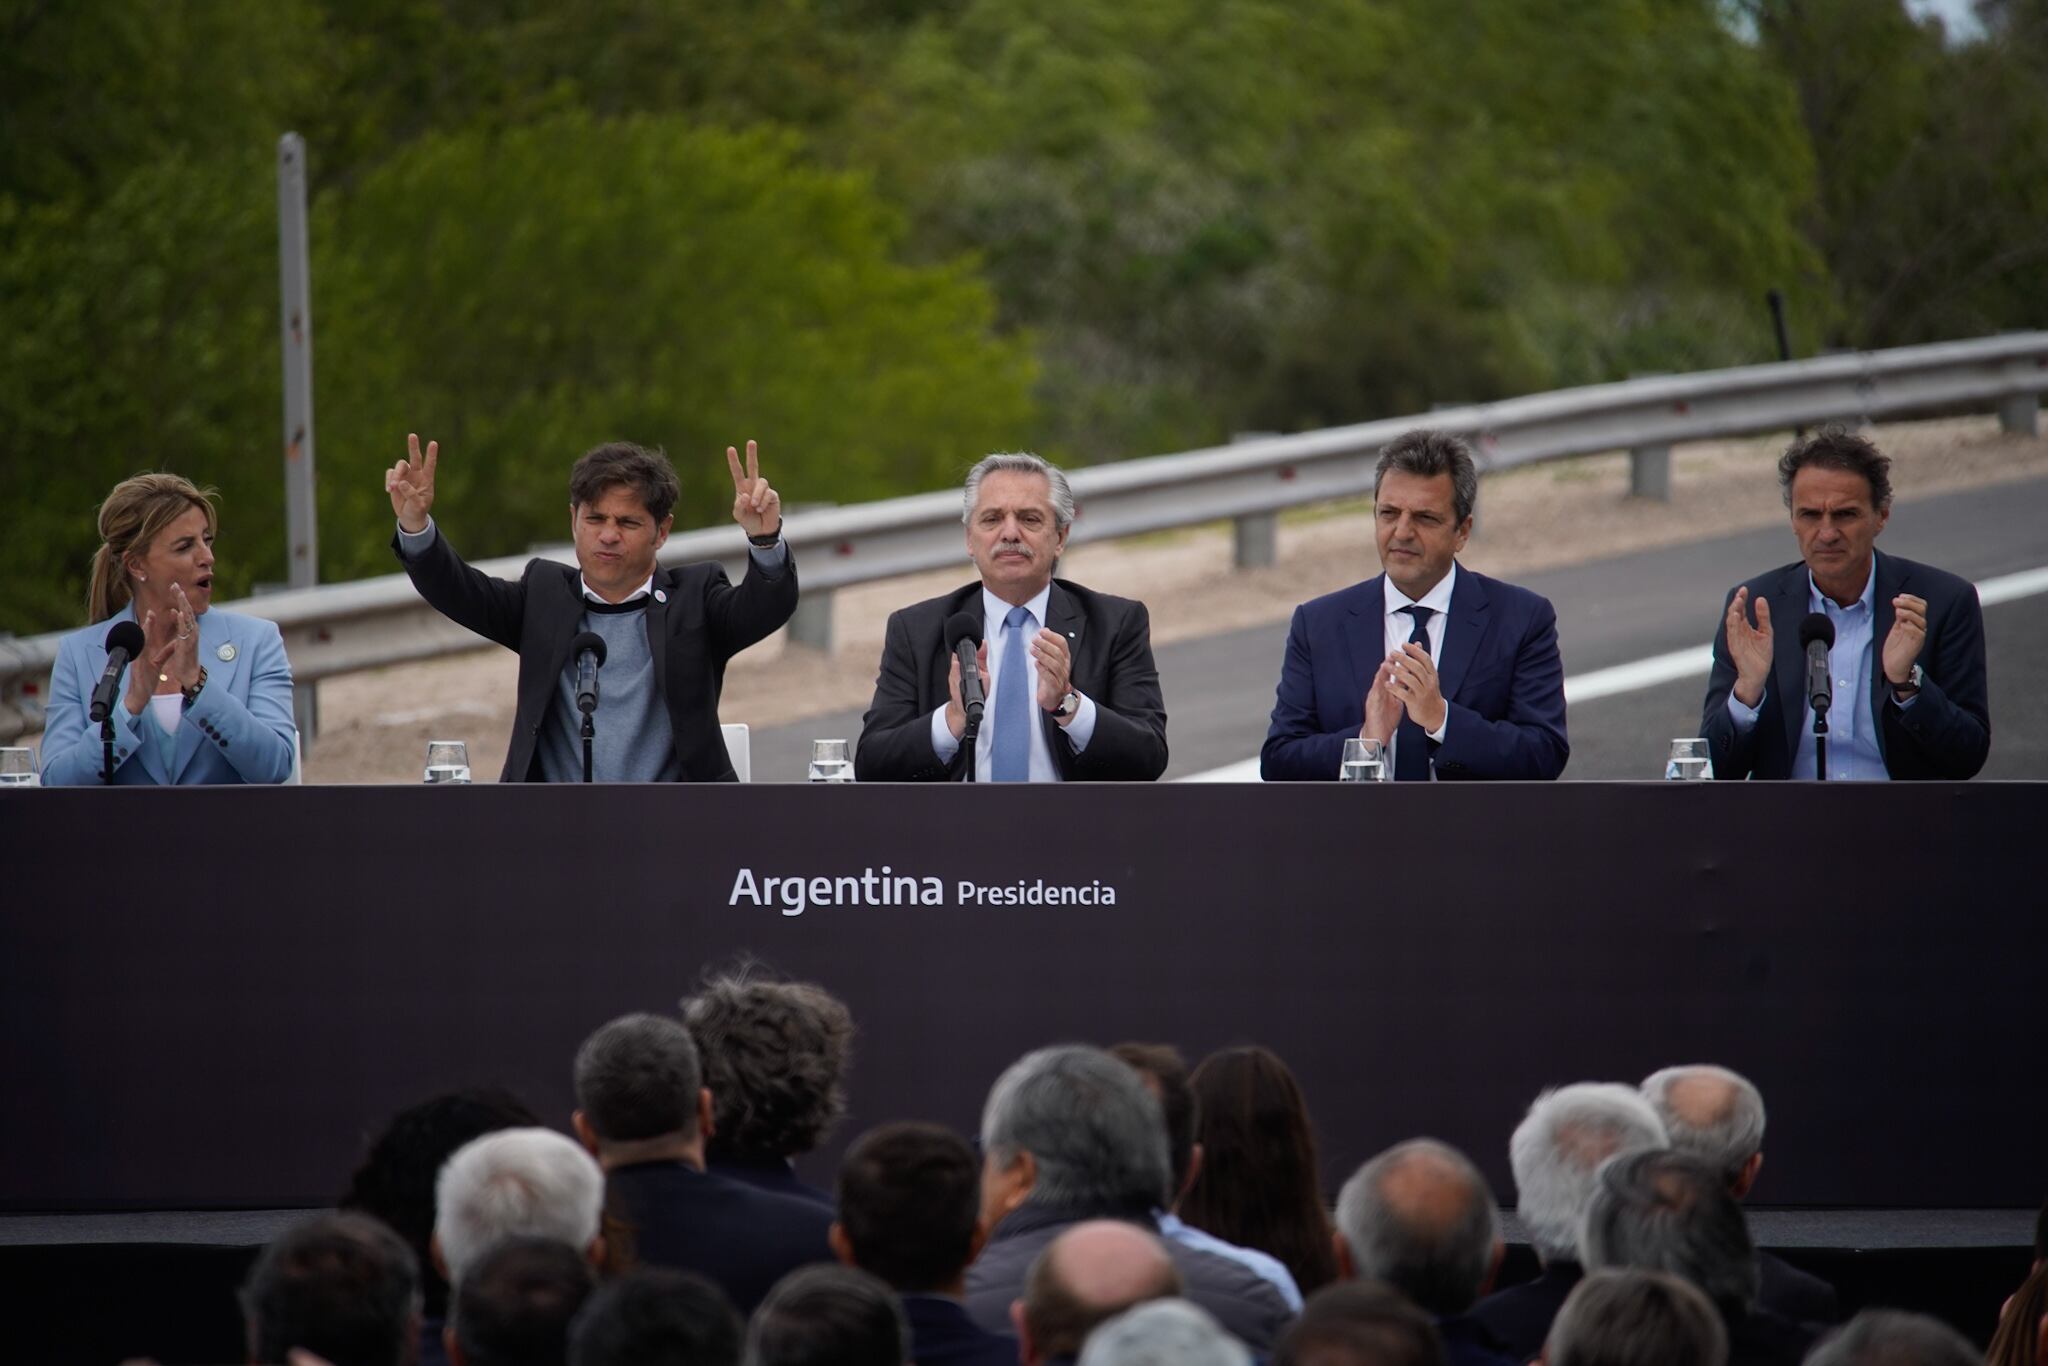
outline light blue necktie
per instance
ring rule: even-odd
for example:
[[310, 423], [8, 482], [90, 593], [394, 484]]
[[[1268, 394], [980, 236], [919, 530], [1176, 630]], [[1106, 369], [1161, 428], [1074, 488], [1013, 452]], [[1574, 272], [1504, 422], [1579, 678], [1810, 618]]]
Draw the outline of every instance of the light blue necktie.
[[994, 706], [995, 724], [992, 740], [992, 780], [999, 782], [1023, 782], [1029, 780], [1031, 705], [1032, 683], [1026, 663], [1025, 626], [1033, 619], [1026, 607], [1012, 607], [1005, 619], [1006, 633]]

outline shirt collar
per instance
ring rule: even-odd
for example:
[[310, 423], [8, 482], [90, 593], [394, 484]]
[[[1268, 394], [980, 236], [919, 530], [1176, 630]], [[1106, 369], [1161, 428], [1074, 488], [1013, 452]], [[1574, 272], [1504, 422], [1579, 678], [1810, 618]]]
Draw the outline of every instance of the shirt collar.
[[1439, 615], [1447, 614], [1452, 598], [1458, 567], [1454, 559], [1450, 569], [1439, 582], [1420, 599], [1411, 599], [1394, 584], [1390, 576], [1382, 575], [1386, 615], [1391, 616], [1412, 605], [1430, 608]]
[[1835, 614], [1848, 612], [1860, 607], [1868, 612], [1874, 604], [1875, 570], [1875, 559], [1873, 554], [1863, 589], [1857, 602], [1846, 607], [1837, 603], [1830, 597], [1819, 590], [1809, 569], [1809, 608], [1813, 611]]
[[[639, 588], [622, 599], [621, 603], [629, 602], [651, 594], [654, 580], [654, 576], [651, 572], [649, 577]], [[584, 598], [602, 603], [606, 601], [590, 587], [586, 579], [579, 573], [579, 583]]]
[[[985, 586], [982, 590], [986, 628], [991, 637], [1004, 622], [1012, 608], [1011, 604], [998, 597]], [[1041, 628], [1045, 626], [1051, 585], [1049, 580], [1040, 591], [1023, 605], [1031, 614], [1033, 619]]]

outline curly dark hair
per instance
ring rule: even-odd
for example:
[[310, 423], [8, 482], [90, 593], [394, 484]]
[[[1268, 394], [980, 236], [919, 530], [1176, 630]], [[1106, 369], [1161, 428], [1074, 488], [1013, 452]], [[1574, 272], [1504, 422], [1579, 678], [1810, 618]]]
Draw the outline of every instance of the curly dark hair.
[[846, 1110], [843, 1079], [855, 1030], [850, 1011], [834, 995], [814, 983], [775, 980], [750, 966], [708, 977], [698, 992], [680, 1002], [683, 1016], [701, 1054], [703, 1084], [713, 1095], [714, 1132], [706, 1148], [710, 1160], [780, 1159], [811, 1151]]
[[575, 508], [597, 501], [610, 488], [622, 486], [632, 490], [658, 524], [670, 515], [680, 496], [680, 480], [664, 452], [625, 442], [608, 442], [585, 453], [573, 467], [570, 480], [570, 501]]
[[1828, 425], [1788, 447], [1778, 463], [1782, 494], [1787, 508], [1791, 506], [1793, 480], [1800, 470], [1810, 467], [1848, 472], [1863, 477], [1870, 487], [1872, 511], [1883, 513], [1889, 509], [1893, 495], [1889, 474], [1891, 461], [1866, 438], [1841, 425]]

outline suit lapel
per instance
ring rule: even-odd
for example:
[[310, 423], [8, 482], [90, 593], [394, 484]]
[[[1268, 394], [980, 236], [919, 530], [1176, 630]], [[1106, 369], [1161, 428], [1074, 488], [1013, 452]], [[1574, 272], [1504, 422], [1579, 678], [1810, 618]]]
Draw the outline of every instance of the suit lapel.
[[1810, 610], [1811, 579], [1803, 563], [1787, 568], [1770, 600], [1774, 641], [1783, 642], [1774, 649], [1774, 687], [1779, 696], [1788, 755], [1798, 755], [1804, 727], [1806, 705], [1804, 656], [1799, 644], [1799, 627]]
[[653, 590], [645, 608], [645, 627], [653, 664], [653, 672], [656, 694], [665, 704], [668, 697], [666, 673], [666, 614], [668, 606], [667, 573], [657, 573]]
[[[1084, 674], [1092, 680], [1092, 669], [1084, 668], [1084, 657], [1090, 649], [1091, 641], [1085, 629], [1085, 620], [1070, 594], [1055, 580], [1051, 585], [1047, 608], [1046, 627], [1067, 638], [1070, 655], [1070, 688], [1080, 691]], [[1068, 750], [1063, 743], [1064, 732], [1052, 714], [1036, 707], [1035, 697], [1033, 702], [1050, 752], [1065, 774]]]
[[1455, 700], [1490, 622], [1490, 598], [1480, 577], [1461, 566], [1454, 585], [1447, 630], [1438, 666], [1440, 690], [1446, 701]]
[[1357, 699], [1363, 699], [1387, 653], [1386, 646], [1384, 574], [1366, 580], [1350, 596], [1346, 621], [1346, 637], [1357, 683], [1353, 691]]
[[1869, 694], [1874, 739], [1882, 758], [1885, 754], [1884, 708], [1888, 700], [1889, 686], [1884, 674], [1883, 663], [1884, 644], [1896, 617], [1891, 600], [1906, 589], [1907, 578], [1898, 561], [1873, 550], [1875, 583], [1873, 592], [1871, 656], [1867, 668], [1867, 690]]

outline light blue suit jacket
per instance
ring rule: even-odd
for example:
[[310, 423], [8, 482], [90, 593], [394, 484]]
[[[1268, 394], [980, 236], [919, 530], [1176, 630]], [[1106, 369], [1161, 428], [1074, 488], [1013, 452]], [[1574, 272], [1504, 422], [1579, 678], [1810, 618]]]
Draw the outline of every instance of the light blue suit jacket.
[[[170, 772], [165, 771], [153, 723], [128, 712], [118, 691], [114, 708], [115, 784], [170, 785], [283, 782], [292, 774], [294, 725], [292, 677], [280, 634], [274, 622], [213, 608], [198, 617], [199, 658], [208, 675], [197, 701], [183, 713]], [[54, 664], [42, 752], [42, 781], [47, 785], [93, 785], [102, 782], [103, 748], [100, 727], [88, 721], [89, 700], [107, 661], [104, 639], [115, 623], [134, 620], [132, 604], [113, 617], [65, 637]]]

